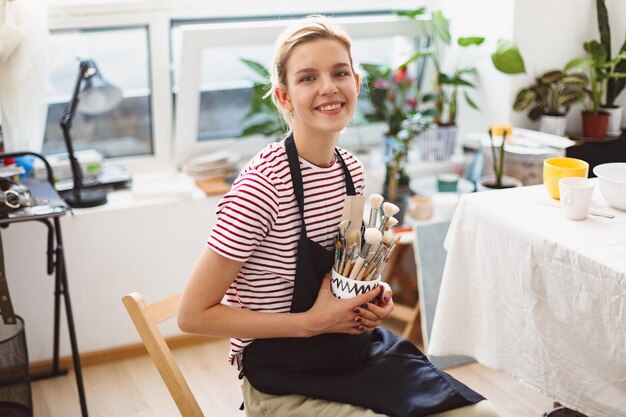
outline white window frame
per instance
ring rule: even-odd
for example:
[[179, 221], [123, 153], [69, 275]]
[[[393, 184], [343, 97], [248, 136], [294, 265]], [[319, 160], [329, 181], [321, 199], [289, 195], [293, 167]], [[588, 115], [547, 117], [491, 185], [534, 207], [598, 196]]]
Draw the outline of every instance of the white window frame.
[[[180, 81], [188, 86], [194, 86], [193, 91], [185, 86], [182, 100], [179, 94], [177, 107], [179, 111], [174, 115], [170, 61], [171, 47], [170, 31], [172, 21], [188, 19], [232, 18], [241, 16], [241, 10], [245, 11], [246, 17], [275, 15], [287, 18], [293, 14], [379, 11], [395, 9], [413, 9], [419, 6], [412, 0], [360, 0], [357, 6], [349, 2], [337, 2], [333, 0], [319, 0], [314, 5], [284, 0], [267, 3], [254, 0], [235, 0], [217, 5], [203, 0], [122, 0], [49, 0], [48, 13], [49, 30], [110, 28], [134, 26], [147, 26], [149, 33], [149, 41], [152, 135], [153, 151], [152, 155], [117, 158], [110, 158], [110, 162], [119, 163], [134, 172], [178, 166], [184, 159], [184, 155], [191, 155], [217, 148], [241, 149], [242, 139], [211, 140], [201, 144], [196, 141], [199, 106], [182, 105], [182, 101], [198, 101], [197, 83], [181, 75]], [[354, 19], [338, 19], [353, 37], [384, 36], [416, 36], [421, 34], [415, 22], [399, 20], [393, 17], [383, 18], [366, 16]], [[343, 135], [342, 144], [357, 143], [356, 135], [375, 136], [378, 140], [385, 129], [381, 126], [367, 126], [356, 131], [350, 129]], [[196, 128], [191, 136], [189, 128], [181, 134], [174, 134], [174, 118], [179, 119], [184, 113]], [[285, 24], [270, 23], [265, 36], [273, 35], [269, 42], [273, 41]], [[258, 137], [246, 140], [246, 148], [260, 149], [267, 139]], [[238, 43], [254, 43], [250, 39], [250, 23], [242, 23], [247, 27]], [[212, 32], [212, 36], [207, 36], [208, 44], [202, 48], [223, 44], [222, 40]], [[186, 63], [200, 60], [200, 49], [185, 51], [187, 55], [192, 54]], [[423, 0], [425, 6], [433, 1]], [[221, 27], [225, 34], [230, 29]], [[203, 45], [194, 41], [196, 48]], [[370, 131], [377, 133], [365, 134]]]
[[[232, 145], [233, 140], [243, 140], [231, 138], [197, 142], [200, 98], [199, 88], [201, 77], [201, 61], [202, 51], [210, 47], [264, 44], [272, 44], [289, 23], [289, 20], [277, 22], [217, 23], [181, 28], [181, 54], [178, 72], [179, 76], [177, 100], [177, 111], [175, 117], [175, 139], [174, 158], [178, 164], [197, 154], [216, 151]], [[424, 35], [424, 21], [401, 19], [394, 16], [368, 16], [360, 17], [334, 18], [334, 20], [354, 39], [394, 36], [416, 37]], [[367, 132], [364, 136], [376, 138], [379, 142], [384, 126], [360, 127], [361, 132], [356, 132], [351, 127], [342, 135], [342, 146], [356, 142], [356, 135]]]

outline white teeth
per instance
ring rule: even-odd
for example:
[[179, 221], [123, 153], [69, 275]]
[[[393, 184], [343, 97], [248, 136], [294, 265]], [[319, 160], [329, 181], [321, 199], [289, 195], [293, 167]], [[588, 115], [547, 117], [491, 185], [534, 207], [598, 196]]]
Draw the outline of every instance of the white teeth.
[[338, 109], [341, 107], [341, 104], [336, 104], [332, 105], [324, 106], [320, 107], [320, 110], [325, 111], [329, 111], [333, 110]]

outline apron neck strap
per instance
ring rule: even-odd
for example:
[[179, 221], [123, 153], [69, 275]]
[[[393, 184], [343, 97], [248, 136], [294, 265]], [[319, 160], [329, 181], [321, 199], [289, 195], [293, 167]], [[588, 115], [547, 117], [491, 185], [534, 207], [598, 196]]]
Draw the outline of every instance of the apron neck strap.
[[[294, 191], [302, 219], [302, 233], [306, 238], [306, 229], [304, 221], [304, 197], [303, 182], [301, 173], [300, 164], [294, 139], [291, 133], [285, 140], [285, 147], [288, 159], [289, 165]], [[342, 166], [344, 173], [347, 195], [356, 195], [353, 181], [350, 172], [345, 163], [337, 148], [335, 148], [335, 153]]]

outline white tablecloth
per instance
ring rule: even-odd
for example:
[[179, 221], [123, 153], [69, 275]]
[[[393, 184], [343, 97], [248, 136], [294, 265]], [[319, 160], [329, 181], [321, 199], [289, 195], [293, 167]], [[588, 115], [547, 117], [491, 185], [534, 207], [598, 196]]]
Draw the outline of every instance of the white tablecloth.
[[567, 220], [561, 216], [560, 209], [537, 204], [537, 200], [549, 200], [545, 188], [541, 185], [515, 189], [463, 195], [460, 200], [446, 239], [447, 256], [428, 354], [439, 355], [459, 354], [470, 356], [486, 366], [501, 370], [538, 389], [551, 398], [590, 417], [611, 417], [626, 416], [626, 213], [609, 207], [596, 188], [591, 206], [616, 214], [614, 219], [590, 216], [584, 221]]

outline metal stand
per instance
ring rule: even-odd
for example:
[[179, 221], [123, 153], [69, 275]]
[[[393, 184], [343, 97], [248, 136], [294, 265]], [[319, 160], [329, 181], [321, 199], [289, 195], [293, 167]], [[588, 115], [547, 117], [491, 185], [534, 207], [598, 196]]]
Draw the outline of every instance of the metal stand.
[[[36, 220], [45, 224], [48, 230], [47, 247], [47, 272], [50, 276], [54, 272], [55, 276], [54, 293], [54, 330], [52, 366], [50, 370], [31, 375], [31, 381], [60, 376], [69, 374], [67, 368], [61, 368], [59, 362], [60, 327], [61, 315], [61, 297], [63, 297], [71, 347], [73, 364], [81, 410], [82, 417], [88, 417], [88, 413], [77, 341], [68, 285], [60, 221], [60, 217], [68, 211], [67, 206], [66, 209], [49, 214], [35, 215], [0, 219], [0, 226], [5, 227], [13, 223]], [[21, 152], [17, 153], [1, 155], [0, 157], [32, 155], [43, 160], [48, 170], [48, 181], [36, 183], [43, 197], [52, 200], [58, 200], [61, 204], [65, 204], [58, 195], [53, 187], [54, 182], [51, 169], [47, 161], [39, 154], [28, 152]], [[34, 186], [30, 191], [36, 196]]]

